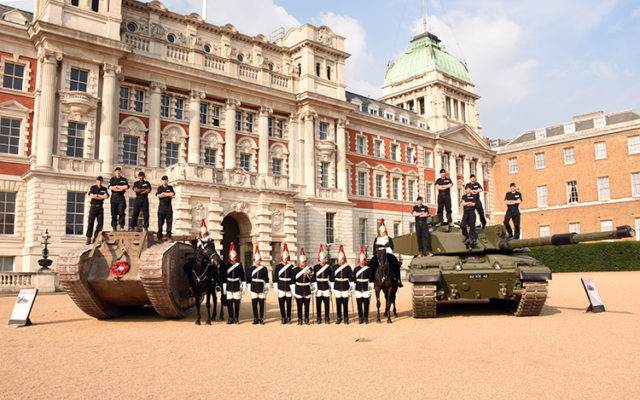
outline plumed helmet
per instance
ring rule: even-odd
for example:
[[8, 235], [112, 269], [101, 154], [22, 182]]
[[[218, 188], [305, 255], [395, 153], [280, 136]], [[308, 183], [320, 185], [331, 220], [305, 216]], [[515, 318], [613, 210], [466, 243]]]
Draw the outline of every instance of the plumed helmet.
[[298, 258], [298, 262], [301, 263], [307, 262], [307, 258], [304, 251], [304, 248], [301, 248], [299, 257]]
[[285, 243], [284, 242], [281, 258], [281, 262], [285, 263], [286, 262], [290, 262], [291, 259], [287, 244]]
[[378, 232], [380, 236], [384, 236], [387, 235], [387, 229], [384, 220], [385, 219], [381, 219], [380, 226], [379, 224]]
[[358, 259], [360, 264], [368, 262], [367, 261], [367, 257], [364, 248], [364, 246], [360, 246], [360, 251]]
[[209, 233], [204, 219], [202, 219], [201, 222], [199, 236], [199, 238], [202, 238], [209, 235]]
[[228, 258], [229, 262], [234, 263], [239, 259], [238, 254], [236, 250], [234, 242], [231, 242], [230, 245], [228, 256]]
[[256, 245], [254, 251], [253, 256], [253, 260], [256, 265], [262, 261], [261, 254], [259, 250], [258, 245]]
[[319, 262], [324, 260], [325, 262], [327, 259], [327, 258], [326, 254], [323, 249], [323, 245], [321, 243], [320, 248], [318, 254], [318, 260]]
[[342, 264], [347, 262], [347, 258], [344, 250], [343, 245], [340, 245], [338, 253], [337, 260], [339, 264]]

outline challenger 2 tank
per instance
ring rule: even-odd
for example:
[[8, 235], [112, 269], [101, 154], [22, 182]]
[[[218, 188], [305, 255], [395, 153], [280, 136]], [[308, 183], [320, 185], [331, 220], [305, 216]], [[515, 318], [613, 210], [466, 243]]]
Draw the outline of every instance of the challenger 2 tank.
[[189, 283], [182, 267], [192, 255], [194, 250], [191, 245], [177, 241], [160, 242], [154, 241], [152, 232], [119, 232], [101, 232], [94, 244], [73, 249], [60, 255], [57, 261], [57, 270], [59, 281], [70, 297], [82, 311], [95, 318], [104, 319], [120, 316], [130, 310], [151, 304], [159, 315], [168, 318], [176, 318], [183, 317], [185, 313], [195, 302], [189, 291]]
[[527, 239], [509, 239], [504, 225], [493, 225], [482, 229], [477, 228], [478, 239], [475, 245], [465, 245], [461, 229], [455, 226], [439, 226], [431, 234], [431, 245], [434, 256], [419, 256], [416, 234], [405, 235], [394, 238], [394, 252], [414, 257], [410, 264], [409, 280], [412, 284], [412, 302], [414, 318], [435, 318], [438, 301], [465, 299], [488, 299], [493, 303], [504, 305], [516, 316], [539, 316], [547, 296], [548, 282], [552, 276], [551, 270], [541, 262], [523, 254], [527, 247], [550, 245], [571, 245], [583, 242], [625, 238], [634, 236], [634, 230], [628, 226], [621, 226], [611, 231], [580, 234], [574, 233], [557, 234], [552, 236]]

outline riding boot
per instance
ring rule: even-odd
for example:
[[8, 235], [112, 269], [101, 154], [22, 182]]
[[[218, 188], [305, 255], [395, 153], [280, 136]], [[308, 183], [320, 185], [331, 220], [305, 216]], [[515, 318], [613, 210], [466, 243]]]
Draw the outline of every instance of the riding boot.
[[309, 319], [309, 308], [311, 299], [309, 297], [308, 299], [304, 299], [304, 308], [305, 316], [304, 321], [306, 325], [308, 325], [310, 324]]
[[322, 322], [322, 317], [321, 311], [322, 313], [322, 308], [323, 298], [321, 297], [316, 297], [316, 315], [317, 319], [316, 323], [319, 324], [323, 323]]
[[359, 320], [359, 324], [361, 324], [364, 322], [363, 317], [363, 308], [362, 299], [358, 298], [360, 299], [356, 299], [357, 305], [358, 316]]
[[298, 321], [298, 325], [302, 325], [303, 317], [303, 299], [300, 299], [296, 298], [297, 308]]
[[292, 298], [290, 297], [285, 297], [286, 313], [286, 322], [289, 323], [291, 322], [292, 302]]
[[229, 300], [228, 298], [227, 302], [228, 314], [228, 320], [227, 324], [233, 324], [234, 322], [234, 315], [235, 315], [233, 310], [234, 300]]
[[253, 325], [259, 324], [258, 323], [258, 299], [252, 299], [251, 302], [252, 302], [253, 318]]
[[343, 303], [344, 321], [347, 326], [349, 323], [348, 304], [349, 298], [345, 298], [343, 299]]
[[234, 300], [235, 304], [235, 323], [238, 324], [239, 324], [239, 318], [240, 304], [241, 300], [237, 299], [239, 300]]
[[368, 298], [364, 300], [364, 318], [365, 324], [368, 324], [369, 322], [369, 314], [370, 298]]
[[326, 297], [323, 299], [325, 306], [325, 322], [326, 324], [330, 324], [330, 297]]
[[281, 320], [282, 324], [285, 324], [286, 322], [285, 303], [285, 299], [283, 296], [282, 298], [278, 298], [279, 305], [281, 316]]
[[258, 303], [259, 307], [259, 322], [260, 324], [264, 324], [264, 320], [265, 304], [265, 299], [259, 299]]
[[342, 309], [341, 305], [343, 300], [342, 298], [336, 298], [336, 309], [337, 315], [336, 324], [341, 324], [342, 322]]

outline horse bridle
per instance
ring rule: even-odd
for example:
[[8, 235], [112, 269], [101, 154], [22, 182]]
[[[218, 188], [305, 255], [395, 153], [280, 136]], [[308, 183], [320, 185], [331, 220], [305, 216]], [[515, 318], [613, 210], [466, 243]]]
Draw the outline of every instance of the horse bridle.
[[[212, 247], [211, 251], [211, 255], [207, 257], [203, 257], [206, 261], [207, 265], [203, 272], [199, 276], [195, 271], [195, 269], [192, 269], [192, 273], [194, 277], [198, 283], [206, 276], [209, 271], [211, 266], [215, 263], [215, 257], [217, 253], [215, 250], [215, 248], [212, 243], [210, 246]], [[204, 253], [204, 249], [208, 249], [209, 248], [209, 244], [204, 244], [206, 245], [202, 245], [203, 251]]]

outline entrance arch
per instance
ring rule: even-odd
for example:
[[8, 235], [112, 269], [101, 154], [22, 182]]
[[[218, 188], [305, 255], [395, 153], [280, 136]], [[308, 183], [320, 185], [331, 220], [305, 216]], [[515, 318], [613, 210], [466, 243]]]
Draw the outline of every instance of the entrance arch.
[[252, 225], [250, 219], [245, 213], [239, 212], [233, 212], [225, 216], [221, 223], [222, 227], [222, 255], [227, 262], [230, 243], [233, 242], [240, 257], [240, 261], [245, 267], [249, 267], [252, 262], [252, 236], [251, 238]]

